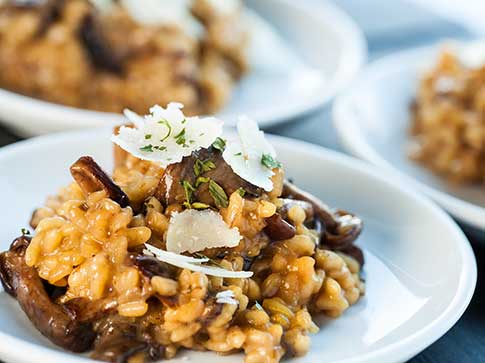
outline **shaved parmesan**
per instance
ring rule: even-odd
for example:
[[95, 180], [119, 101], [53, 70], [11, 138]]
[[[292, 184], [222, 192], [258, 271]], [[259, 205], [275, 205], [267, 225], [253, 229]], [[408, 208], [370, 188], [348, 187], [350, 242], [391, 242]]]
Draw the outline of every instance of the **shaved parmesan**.
[[239, 302], [235, 299], [234, 291], [230, 290], [223, 290], [225, 291], [221, 291], [216, 294], [216, 303], [223, 304], [238, 305]]
[[213, 276], [225, 278], [248, 278], [253, 275], [253, 271], [232, 271], [217, 267], [201, 265], [202, 260], [207, 260], [205, 259], [193, 259], [198, 262], [187, 262], [189, 257], [166, 251], [156, 248], [150, 245], [146, 244], [147, 249], [144, 253], [153, 254], [159, 260], [180, 268], [202, 273]]
[[203, 210], [188, 209], [180, 213], [174, 213], [171, 218], [167, 232], [166, 243], [167, 251], [178, 253], [187, 252], [194, 253], [208, 248], [225, 247], [233, 247], [237, 246], [242, 238], [237, 228], [229, 228], [227, 224], [223, 221], [222, 216], [218, 213], [209, 209]]
[[246, 117], [241, 117], [237, 125], [239, 141], [232, 141], [228, 143], [223, 153], [223, 158], [231, 167], [234, 172], [242, 178], [254, 185], [258, 186], [269, 192], [273, 189], [273, 183], [271, 178], [274, 174], [273, 170], [267, 166], [262, 162], [264, 157], [272, 159], [276, 157], [276, 152], [270, 143], [266, 140], [262, 131], [260, 131], [256, 122]]
[[186, 263], [202, 263], [207, 262], [210, 260], [207, 258], [195, 258], [188, 256], [182, 255], [175, 253], [167, 251], [162, 250], [152, 245], [146, 244], [146, 247], [147, 251], [155, 256], [162, 254], [164, 254], [171, 259]]
[[138, 158], [160, 163], [163, 168], [171, 164], [180, 162], [182, 158], [201, 148], [208, 148], [222, 133], [223, 122], [213, 117], [202, 118], [196, 117], [185, 117], [181, 109], [183, 105], [176, 103], [171, 103], [165, 108], [155, 105], [150, 110], [150, 114], [142, 117], [129, 110], [125, 110], [125, 116], [134, 124], [135, 128], [122, 126], [117, 135], [113, 135], [111, 140], [120, 147]]

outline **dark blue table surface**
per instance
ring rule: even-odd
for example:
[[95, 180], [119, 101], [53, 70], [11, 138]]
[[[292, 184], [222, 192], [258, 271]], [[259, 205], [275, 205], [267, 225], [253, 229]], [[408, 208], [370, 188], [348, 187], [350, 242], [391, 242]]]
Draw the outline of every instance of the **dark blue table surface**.
[[[363, 28], [369, 44], [369, 57], [370, 61], [397, 50], [425, 44], [449, 37], [470, 37], [466, 30], [459, 26], [452, 24], [425, 11], [400, 0], [335, 0], [334, 2], [345, 9]], [[477, 259], [478, 267], [478, 283], [471, 303], [462, 317], [453, 328], [440, 339], [408, 362], [415, 363], [468, 363], [485, 362], [485, 282], [483, 276], [485, 272], [485, 241], [480, 242], [473, 232], [465, 231], [471, 242]], [[343, 151], [332, 128], [330, 120], [330, 106], [313, 114], [267, 130], [275, 134], [296, 138], [337, 150]], [[17, 141], [19, 138], [0, 127], [0, 147]], [[380, 19], [385, 19], [388, 24], [379, 24]], [[379, 14], [379, 18], [373, 19], [374, 14]]]

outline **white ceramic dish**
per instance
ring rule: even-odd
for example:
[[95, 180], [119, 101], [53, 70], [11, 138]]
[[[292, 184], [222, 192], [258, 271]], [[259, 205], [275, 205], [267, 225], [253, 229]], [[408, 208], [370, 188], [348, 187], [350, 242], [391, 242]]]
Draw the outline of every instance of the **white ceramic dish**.
[[[367, 290], [366, 296], [337, 320], [320, 319], [321, 331], [312, 337], [312, 347], [307, 356], [286, 361], [292, 363], [341, 362], [402, 362], [413, 356], [444, 334], [459, 318], [471, 299], [476, 281], [476, 263], [471, 249], [462, 232], [447, 215], [426, 199], [409, 190], [398, 181], [385, 179], [380, 172], [354, 159], [316, 146], [275, 136], [272, 141], [290, 177], [300, 186], [316, 194], [329, 204], [353, 211], [363, 218], [365, 225], [359, 244], [365, 249]], [[111, 130], [95, 130], [52, 135], [33, 139], [3, 148], [0, 152], [0, 198], [8, 210], [0, 220], [0, 250], [6, 249], [9, 243], [28, 222], [32, 209], [42, 203], [45, 197], [70, 181], [68, 166], [81, 155], [91, 155], [109, 171], [111, 164], [111, 148], [108, 138]], [[34, 356], [38, 362], [63, 363], [89, 363], [85, 357], [66, 352], [54, 346], [34, 329], [15, 301], [4, 292], [0, 292], [0, 359], [10, 363], [29, 363]], [[168, 362], [242, 363], [242, 355], [220, 356], [211, 353], [181, 352], [175, 359]]]
[[471, 186], [454, 186], [409, 159], [406, 152], [410, 139], [408, 131], [410, 122], [409, 106], [416, 93], [419, 78], [424, 68], [434, 62], [441, 48], [437, 45], [402, 52], [388, 56], [369, 65], [358, 79], [353, 82], [346, 93], [342, 94], [335, 102], [333, 112], [334, 125], [344, 146], [349, 152], [385, 169], [392, 172], [415, 187], [419, 188], [459, 220], [481, 231], [485, 231], [485, 193], [483, 187]]
[[[236, 124], [236, 116], [250, 110], [253, 117], [264, 127], [276, 124], [312, 110], [326, 103], [352, 79], [366, 59], [366, 43], [361, 31], [350, 18], [333, 4], [322, 0], [317, 6], [311, 7], [302, 3], [289, 0], [249, 0], [245, 2], [251, 10], [249, 17], [254, 40], [250, 49], [251, 71], [236, 88], [231, 101], [220, 113], [228, 124]], [[8, 127], [24, 137], [71, 129], [101, 126], [110, 123], [120, 123], [122, 119], [119, 115], [73, 108], [42, 101], [0, 89], [0, 119]]]

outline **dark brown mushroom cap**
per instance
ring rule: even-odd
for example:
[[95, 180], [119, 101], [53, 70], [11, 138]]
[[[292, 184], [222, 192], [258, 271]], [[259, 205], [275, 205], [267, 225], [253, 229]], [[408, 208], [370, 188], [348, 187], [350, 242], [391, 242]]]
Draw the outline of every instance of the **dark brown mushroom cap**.
[[91, 157], [87, 156], [83, 156], [76, 161], [70, 168], [71, 175], [81, 188], [85, 195], [89, 195], [91, 193], [103, 190], [107, 193], [108, 197], [118, 203], [121, 207], [125, 207], [129, 206], [130, 202], [128, 197], [119, 186], [114, 183], [111, 179]]
[[[210, 161], [216, 166], [211, 170], [207, 171], [199, 175], [212, 180], [222, 187], [222, 188], [228, 196], [240, 188], [244, 189], [248, 195], [256, 196], [260, 196], [262, 192], [261, 188], [257, 187], [238, 176], [224, 160], [220, 151], [211, 147], [208, 149], [201, 149], [195, 152], [191, 155], [183, 158], [181, 162], [169, 165], [166, 169], [162, 177], [155, 193], [156, 198], [160, 200], [165, 205], [176, 203], [181, 204], [186, 201], [185, 189], [182, 185], [182, 181], [186, 181], [193, 185], [195, 185], [198, 176], [194, 173], [194, 167], [197, 160], [204, 161]], [[194, 200], [211, 206], [215, 206], [214, 200], [209, 191], [209, 183], [202, 183], [193, 193]]]
[[315, 228], [319, 231], [320, 237], [320, 244], [334, 250], [338, 250], [342, 251], [349, 250], [361, 260], [363, 265], [363, 254], [355, 252], [359, 247], [352, 245], [361, 233], [363, 228], [363, 222], [351, 213], [341, 210], [332, 210], [320, 200], [311, 194], [300, 189], [288, 181], [285, 181], [282, 196], [285, 198], [303, 201], [310, 204], [313, 210], [313, 223]]
[[26, 265], [24, 257], [26, 248], [30, 242], [29, 238], [23, 236], [16, 239], [12, 244], [10, 250], [0, 255], [0, 276], [3, 285], [8, 293], [15, 297], [30, 320], [40, 332], [56, 344], [66, 349], [76, 352], [83, 352], [91, 348], [95, 335], [90, 322], [81, 322], [77, 320], [62, 306], [54, 303], [46, 291], [43, 283], [35, 269]]

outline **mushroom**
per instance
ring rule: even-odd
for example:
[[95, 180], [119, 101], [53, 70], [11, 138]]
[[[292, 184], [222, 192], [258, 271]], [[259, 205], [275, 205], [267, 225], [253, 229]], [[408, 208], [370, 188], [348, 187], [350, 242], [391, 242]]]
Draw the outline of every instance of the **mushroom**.
[[[232, 168], [223, 160], [221, 152], [211, 147], [212, 148], [198, 150], [191, 155], [183, 158], [181, 162], [169, 165], [166, 169], [160, 181], [155, 195], [163, 204], [168, 205], [174, 203], [182, 203], [186, 201], [186, 194], [181, 182], [185, 181], [194, 187], [199, 176], [209, 179], [218, 184], [224, 191], [229, 196], [239, 188], [243, 188], [247, 194], [255, 196], [261, 195], [262, 190], [246, 181], [233, 172]], [[214, 200], [209, 189], [209, 183], [205, 182], [199, 185], [193, 192], [193, 199], [208, 205], [215, 206]], [[195, 172], [196, 163], [211, 162], [210, 170], [202, 171], [197, 176]]]
[[130, 202], [128, 197], [119, 186], [114, 183], [111, 179], [91, 157], [87, 156], [83, 156], [76, 161], [70, 168], [71, 175], [86, 195], [98, 191], [104, 190], [111, 199], [118, 203], [121, 207], [125, 207], [129, 206]]
[[265, 219], [267, 225], [264, 230], [267, 235], [274, 241], [286, 240], [291, 238], [295, 236], [296, 232], [295, 227], [288, 222], [279, 214], [275, 213], [274, 215]]
[[83, 352], [90, 349], [94, 340], [95, 336], [91, 323], [78, 320], [75, 315], [67, 311], [62, 306], [53, 302], [47, 293], [43, 283], [35, 269], [26, 265], [24, 255], [30, 241], [29, 237], [23, 236], [16, 239], [12, 244], [9, 251], [0, 254], [0, 279], [6, 291], [17, 299], [20, 305], [30, 320], [40, 332], [56, 344], [66, 349], [76, 352]]

